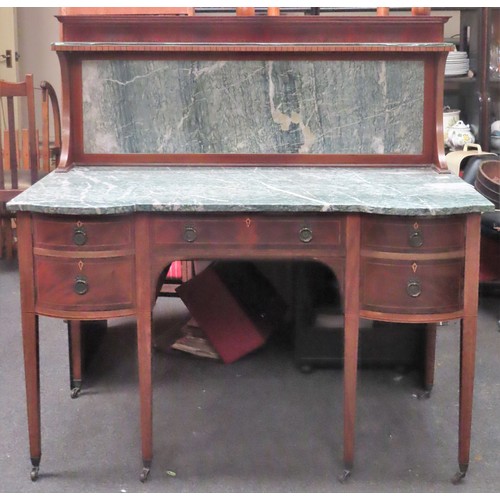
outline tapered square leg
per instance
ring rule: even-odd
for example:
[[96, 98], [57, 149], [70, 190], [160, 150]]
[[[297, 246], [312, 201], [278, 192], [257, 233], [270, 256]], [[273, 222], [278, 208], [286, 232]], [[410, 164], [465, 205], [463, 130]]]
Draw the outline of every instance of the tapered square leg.
[[71, 398], [77, 398], [80, 393], [82, 385], [83, 371], [82, 342], [82, 322], [73, 320], [68, 322], [68, 336], [69, 358], [70, 384]]
[[31, 480], [36, 480], [38, 477], [38, 470], [41, 458], [41, 424], [40, 401], [39, 349], [39, 339], [38, 316], [33, 313], [22, 313], [23, 346], [27, 408], [30, 455], [32, 466]]
[[107, 320], [86, 320], [84, 321], [72, 320], [68, 322], [69, 369], [71, 398], [77, 398], [81, 392], [86, 370], [101, 341], [107, 330]]
[[137, 322], [137, 331], [138, 353], [139, 375], [140, 403], [140, 417], [142, 448], [142, 457], [144, 468], [149, 469], [152, 461], [152, 362], [152, 321], [151, 314], [145, 314], [143, 313], [138, 315]]
[[425, 338], [425, 358], [424, 387], [426, 392], [430, 393], [433, 387], [434, 383], [435, 366], [437, 327], [436, 323], [430, 323], [426, 325]]
[[338, 478], [342, 483], [347, 479], [354, 464], [355, 421], [356, 411], [356, 395], [358, 354], [359, 320], [358, 316], [349, 316], [345, 318], [344, 349], [344, 453], [343, 457], [344, 463], [344, 473]]
[[135, 230], [136, 234], [136, 279], [137, 301], [137, 336], [140, 403], [140, 418], [143, 468], [139, 479], [144, 482], [149, 474], [153, 456], [152, 447], [152, 310], [154, 302], [154, 290], [156, 289], [157, 277], [153, 277], [150, 262], [150, 241], [151, 235], [150, 222], [144, 214], [138, 214], [136, 220]]
[[458, 456], [459, 470], [465, 475], [469, 464], [472, 418], [473, 390], [475, 365], [476, 333], [477, 318], [466, 317], [461, 322], [460, 368], [460, 390], [459, 413], [459, 445]]
[[472, 418], [473, 395], [477, 328], [477, 320], [479, 285], [480, 226], [480, 214], [471, 214], [467, 216], [464, 283], [464, 314], [461, 321], [460, 344], [460, 386], [459, 407], [458, 458], [459, 470], [455, 475], [452, 481], [457, 484], [465, 475], [469, 466]]
[[359, 284], [360, 262], [360, 218], [357, 214], [349, 216], [347, 220], [344, 301], [344, 472], [339, 478], [342, 483], [347, 479], [354, 464], [354, 452], [355, 430], [357, 374], [359, 327]]

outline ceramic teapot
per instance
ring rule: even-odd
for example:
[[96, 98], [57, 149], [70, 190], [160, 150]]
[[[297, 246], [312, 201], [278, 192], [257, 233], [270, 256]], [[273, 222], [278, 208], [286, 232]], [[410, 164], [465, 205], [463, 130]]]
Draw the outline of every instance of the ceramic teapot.
[[449, 129], [453, 126], [459, 121], [460, 117], [460, 110], [456, 109], [452, 109], [447, 105], [443, 110], [443, 133], [445, 146], [451, 147], [448, 141], [448, 135]]
[[475, 139], [470, 129], [470, 126], [465, 124], [461, 119], [456, 124], [449, 128], [448, 133], [448, 143], [453, 150], [462, 149], [464, 145], [473, 143]]

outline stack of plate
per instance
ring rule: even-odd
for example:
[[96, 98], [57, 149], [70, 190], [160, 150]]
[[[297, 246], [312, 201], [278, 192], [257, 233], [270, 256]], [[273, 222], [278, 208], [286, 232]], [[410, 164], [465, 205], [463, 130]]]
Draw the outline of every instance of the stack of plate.
[[448, 54], [446, 63], [445, 68], [445, 76], [456, 76], [463, 75], [467, 73], [469, 69], [469, 60], [467, 56], [467, 52], [455, 51]]

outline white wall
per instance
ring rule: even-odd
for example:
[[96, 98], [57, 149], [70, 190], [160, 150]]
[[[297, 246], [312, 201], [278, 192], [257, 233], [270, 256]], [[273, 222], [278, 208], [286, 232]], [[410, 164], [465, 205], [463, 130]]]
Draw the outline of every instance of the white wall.
[[[59, 12], [57, 7], [42, 7], [38, 8], [18, 7], [17, 12], [18, 34], [18, 51], [20, 55], [19, 66], [19, 78], [23, 79], [25, 74], [30, 73], [34, 75], [35, 87], [39, 87], [40, 82], [45, 80], [52, 84], [56, 91], [60, 106], [62, 101], [60, 68], [56, 53], [51, 50], [51, 43], [59, 40], [59, 23], [54, 16]], [[41, 107], [41, 99], [40, 90], [35, 92], [38, 127], [41, 127], [40, 111]]]

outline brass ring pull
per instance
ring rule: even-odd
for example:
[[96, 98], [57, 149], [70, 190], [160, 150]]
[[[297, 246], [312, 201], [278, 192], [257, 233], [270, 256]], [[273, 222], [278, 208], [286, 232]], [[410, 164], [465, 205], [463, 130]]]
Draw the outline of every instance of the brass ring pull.
[[414, 279], [410, 279], [407, 284], [407, 286], [406, 290], [408, 295], [413, 298], [416, 298], [420, 296], [422, 292], [421, 287], [421, 285], [419, 281]]
[[87, 233], [84, 227], [76, 227], [74, 228], [73, 237], [73, 241], [76, 245], [81, 246], [86, 244], [87, 240]]
[[83, 276], [80, 275], [75, 278], [75, 281], [73, 287], [74, 292], [79, 295], [83, 295], [87, 293], [89, 289], [89, 285], [88, 282], [87, 277]]
[[195, 228], [190, 226], [188, 226], [184, 228], [184, 232], [183, 237], [185, 241], [191, 243], [195, 241], [197, 237], [197, 232]]
[[421, 232], [417, 230], [413, 232], [412, 232], [409, 237], [409, 242], [410, 246], [414, 248], [418, 248], [422, 246], [423, 244], [423, 236]]
[[313, 236], [312, 231], [309, 227], [304, 227], [300, 229], [299, 234], [299, 239], [304, 243], [308, 243], [312, 240]]

